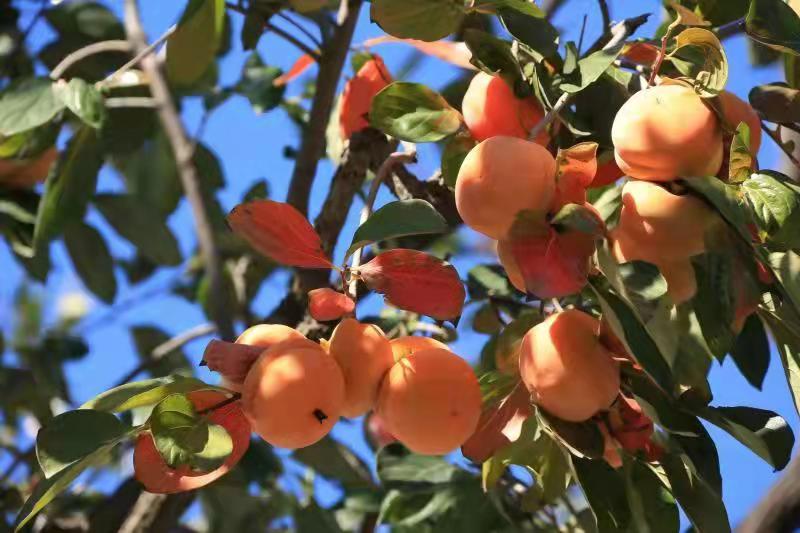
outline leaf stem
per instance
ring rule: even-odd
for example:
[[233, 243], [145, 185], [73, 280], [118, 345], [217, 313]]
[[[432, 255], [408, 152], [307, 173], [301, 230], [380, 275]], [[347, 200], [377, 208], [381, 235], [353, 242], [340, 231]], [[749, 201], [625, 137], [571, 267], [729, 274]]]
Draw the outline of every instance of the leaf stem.
[[[378, 192], [381, 184], [386, 181], [393, 171], [395, 166], [401, 164], [412, 163], [416, 161], [416, 149], [413, 145], [404, 143], [405, 152], [395, 152], [389, 155], [381, 165], [372, 182], [364, 205], [361, 212], [359, 225], [364, 224], [369, 218], [373, 211]], [[357, 302], [357, 286], [358, 278], [353, 276], [352, 272], [357, 270], [361, 266], [363, 247], [354, 252], [349, 271], [351, 271], [348, 290], [348, 293], [353, 300]]]

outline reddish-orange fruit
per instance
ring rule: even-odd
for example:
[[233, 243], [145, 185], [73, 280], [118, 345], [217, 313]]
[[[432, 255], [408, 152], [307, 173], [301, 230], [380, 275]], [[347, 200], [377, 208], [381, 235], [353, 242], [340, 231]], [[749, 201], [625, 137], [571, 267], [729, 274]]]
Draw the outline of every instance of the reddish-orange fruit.
[[437, 340], [428, 337], [416, 336], [405, 336], [391, 340], [390, 344], [393, 354], [395, 362], [416, 352], [429, 349], [449, 349], [447, 345]]
[[275, 446], [292, 449], [308, 446], [318, 441], [327, 434], [339, 418], [345, 401], [345, 385], [341, 370], [335, 360], [319, 346], [306, 340], [281, 343], [264, 352], [250, 370], [242, 388], [242, 400], [243, 410], [254, 430], [266, 441]]
[[339, 121], [340, 125], [340, 133], [343, 139], [349, 139], [353, 133], [357, 132], [369, 127], [369, 114], [374, 96], [393, 81], [381, 57], [377, 55], [373, 55], [372, 59], [365, 62], [360, 68], [354, 77], [346, 83], [342, 96]]
[[[232, 452], [221, 466], [212, 472], [200, 473], [192, 470], [188, 467], [170, 468], [160, 455], [150, 432], [141, 433], [137, 439], [134, 451], [134, 470], [136, 479], [143, 484], [147, 492], [165, 494], [194, 490], [208, 484], [224, 475], [239, 462], [249, 447], [251, 428], [238, 401], [216, 409], [208, 414], [208, 420], [214, 424], [221, 425], [229, 434], [233, 443]], [[196, 391], [187, 395], [197, 411], [202, 411], [222, 402], [226, 399], [226, 395], [213, 391]]]
[[691, 88], [681, 85], [661, 85], [635, 93], [619, 110], [612, 127], [612, 136], [616, 159], [620, 169], [627, 175], [634, 178], [653, 181], [670, 181], [680, 177], [711, 176], [716, 175], [722, 165], [723, 157], [722, 130], [714, 113]]
[[653, 421], [645, 414], [636, 400], [622, 395], [609, 414], [609, 421], [611, 433], [624, 449], [633, 453], [644, 450], [653, 435], [654, 427]]
[[719, 95], [719, 101], [724, 118], [727, 123], [728, 128], [735, 131], [739, 124], [743, 122], [748, 125], [750, 132], [750, 151], [755, 157], [760, 149], [762, 139], [761, 122], [759, 115], [749, 104], [731, 92], [723, 91]]
[[373, 412], [365, 417], [364, 425], [365, 435], [369, 444], [376, 449], [381, 448], [397, 441], [396, 437], [392, 435], [383, 419], [377, 414]]
[[344, 417], [357, 417], [372, 409], [375, 403], [382, 378], [394, 362], [393, 352], [389, 341], [381, 330], [373, 324], [363, 324], [354, 319], [345, 319], [335, 328], [328, 345], [329, 352], [341, 369], [344, 378], [346, 391], [341, 413]]
[[46, 150], [34, 158], [21, 160], [13, 159], [0, 159], [0, 184], [13, 188], [29, 188], [45, 180], [48, 175], [52, 165], [58, 157], [58, 153], [57, 149], [53, 147]]
[[[516, 96], [512, 88], [501, 77], [479, 72], [471, 81], [462, 101], [462, 114], [472, 137], [479, 141], [498, 136], [506, 136], [527, 139], [529, 131], [544, 117], [541, 107], [534, 97], [521, 99]], [[537, 137], [536, 142], [546, 146], [549, 141], [548, 133], [544, 132]]]
[[390, 433], [411, 450], [419, 454], [438, 455], [445, 454], [462, 445], [475, 431], [480, 417], [482, 399], [478, 381], [470, 365], [460, 357], [445, 349], [428, 349], [413, 353], [394, 364], [382, 382], [376, 411], [385, 421]]
[[524, 277], [513, 255], [511, 241], [503, 240], [497, 241], [497, 253], [500, 264], [505, 270], [508, 278], [513, 286], [522, 292], [526, 292]]
[[630, 259], [658, 258], [659, 262], [681, 260], [706, 251], [705, 234], [714, 224], [721, 221], [711, 208], [702, 200], [689, 194], [674, 194], [657, 184], [640, 181], [629, 181], [622, 189], [622, 206], [617, 232], [623, 234], [635, 245], [637, 255], [643, 256]]
[[576, 310], [567, 310], [550, 316], [543, 322], [533, 327], [525, 336], [520, 350], [520, 374], [535, 403], [559, 418], [569, 421], [580, 422], [588, 419], [611, 405], [619, 392], [620, 381], [618, 365], [613, 356], [601, 343], [599, 337], [599, 321], [586, 313]]
[[598, 157], [598, 169], [589, 187], [590, 188], [599, 188], [616, 182], [626, 174], [619, 168], [614, 158], [613, 153], [609, 153], [608, 156], [602, 155]]
[[461, 166], [456, 183], [455, 196], [457, 209], [466, 224], [476, 231], [498, 240], [506, 238], [518, 214], [525, 209], [542, 213], [542, 218], [549, 210], [555, 189], [555, 160], [546, 149], [537, 144], [511, 137], [491, 137], [477, 145], [469, 152]]

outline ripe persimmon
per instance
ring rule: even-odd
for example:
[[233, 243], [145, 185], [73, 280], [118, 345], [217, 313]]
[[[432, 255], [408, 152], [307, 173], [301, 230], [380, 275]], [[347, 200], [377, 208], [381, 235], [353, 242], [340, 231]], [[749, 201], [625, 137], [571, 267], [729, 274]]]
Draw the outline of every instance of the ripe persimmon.
[[344, 417], [357, 417], [372, 409], [375, 403], [382, 378], [394, 362], [393, 352], [389, 341], [381, 329], [372, 324], [361, 323], [354, 319], [348, 318], [339, 323], [335, 329], [328, 343], [328, 350], [341, 369], [345, 384], [345, 399], [341, 412]]
[[683, 85], [671, 84], [653, 87], [635, 93], [618, 111], [612, 127], [612, 138], [615, 149], [615, 157], [620, 169], [628, 176], [638, 179], [653, 181], [669, 181], [682, 177], [715, 176], [723, 163], [723, 147], [722, 130], [715, 114], [692, 89]]
[[0, 184], [13, 188], [30, 188], [46, 179], [52, 165], [58, 157], [58, 153], [57, 148], [53, 147], [30, 159], [0, 159]]
[[419, 454], [438, 455], [444, 454], [462, 445], [475, 431], [481, 412], [481, 393], [477, 378], [467, 362], [449, 350], [443, 349], [427, 349], [413, 353], [394, 364], [384, 379], [380, 391], [376, 411], [384, 420], [390, 433], [411, 450]]
[[556, 161], [545, 148], [537, 144], [513, 137], [497, 136], [488, 139], [475, 146], [464, 159], [457, 178], [455, 190], [456, 206], [465, 223], [473, 229], [495, 239], [505, 239], [520, 211], [527, 210], [541, 212], [543, 218], [549, 210], [555, 189]]
[[758, 114], [750, 104], [729, 91], [722, 91], [719, 95], [719, 101], [724, 119], [727, 123], [728, 128], [735, 130], [742, 121], [748, 125], [750, 133], [750, 151], [753, 156], [757, 155], [760, 148], [762, 139], [761, 120]]
[[[220, 467], [208, 473], [202, 473], [191, 470], [188, 466], [176, 468], [169, 467], [159, 453], [151, 432], [143, 432], [137, 437], [133, 457], [135, 477], [142, 484], [148, 492], [166, 494], [193, 490], [209, 484], [227, 473], [240, 461], [250, 444], [251, 427], [238, 401], [223, 406], [208, 413], [208, 419], [211, 423], [223, 426], [232, 439], [233, 447], [232, 452]], [[196, 410], [201, 411], [223, 402], [227, 398], [224, 394], [214, 391], [196, 391], [187, 395]]]
[[[534, 97], [519, 98], [503, 78], [480, 72], [472, 79], [462, 101], [462, 112], [465, 123], [473, 138], [480, 141], [496, 136], [506, 136], [527, 139], [529, 131], [543, 118], [544, 114], [540, 105]], [[541, 145], [548, 145], [549, 137], [545, 131], [534, 140]]]
[[504, 268], [508, 278], [511, 283], [515, 288], [524, 293], [526, 290], [524, 277], [513, 255], [512, 251], [511, 242], [506, 240], [501, 240], [497, 242], [497, 254], [500, 265]]
[[307, 340], [301, 341], [291, 340], [272, 347], [263, 353], [250, 370], [242, 388], [242, 400], [243, 410], [254, 430], [266, 441], [275, 446], [292, 449], [308, 446], [318, 441], [327, 434], [339, 418], [345, 401], [345, 385], [343, 375], [335, 359], [320, 346]]
[[613, 356], [601, 343], [599, 337], [599, 321], [586, 313], [571, 309], [551, 315], [544, 321], [530, 329], [523, 340], [520, 352], [520, 372], [523, 382], [531, 393], [534, 403], [561, 419], [576, 422], [584, 421], [610, 406], [619, 392], [620, 381], [618, 365]]
[[363, 130], [370, 125], [368, 118], [374, 96], [392, 82], [392, 78], [380, 56], [373, 54], [372, 58], [364, 63], [359, 69], [355, 76], [347, 82], [342, 95], [339, 120], [340, 134], [343, 139], [349, 139], [353, 133]]
[[390, 343], [395, 362], [401, 359], [419, 351], [429, 349], [449, 349], [447, 345], [439, 341], [432, 338], [419, 336], [405, 336], [393, 339]]

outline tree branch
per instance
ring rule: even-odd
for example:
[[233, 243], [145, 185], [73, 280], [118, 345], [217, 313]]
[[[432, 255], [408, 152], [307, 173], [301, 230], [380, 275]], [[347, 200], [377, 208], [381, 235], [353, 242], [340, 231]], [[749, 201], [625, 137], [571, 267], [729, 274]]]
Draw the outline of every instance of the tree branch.
[[800, 527], [800, 460], [796, 456], [790, 463], [782, 477], [772, 488], [764, 498], [737, 529], [737, 533], [790, 533]]
[[86, 58], [96, 54], [110, 52], [129, 52], [131, 49], [131, 42], [124, 40], [109, 40], [107, 41], [102, 41], [90, 44], [72, 52], [62, 59], [53, 69], [50, 75], [51, 80], [59, 80], [69, 68], [75, 64]]
[[305, 215], [308, 214], [309, 199], [319, 160], [324, 155], [325, 141], [325, 132], [332, 110], [338, 84], [353, 35], [363, 0], [350, 0], [347, 16], [341, 25], [337, 26], [330, 40], [326, 43], [321, 55], [315, 87], [315, 93], [311, 108], [307, 125], [302, 134], [301, 143], [297, 154], [296, 161], [288, 192], [287, 201]]
[[142, 70], [148, 75], [152, 97], [157, 102], [159, 117], [174, 154], [182, 187], [192, 209], [198, 236], [199, 245], [209, 283], [209, 295], [211, 315], [222, 338], [231, 341], [234, 337], [233, 323], [224, 306], [225, 301], [222, 265], [213, 230], [203, 199], [203, 195], [196, 169], [193, 162], [193, 146], [187, 135], [171, 96], [170, 90], [158, 64], [152, 54], [144, 53], [149, 50], [139, 15], [137, 0], [125, 0], [125, 24], [128, 38], [133, 48], [139, 55], [144, 54], [141, 61]]

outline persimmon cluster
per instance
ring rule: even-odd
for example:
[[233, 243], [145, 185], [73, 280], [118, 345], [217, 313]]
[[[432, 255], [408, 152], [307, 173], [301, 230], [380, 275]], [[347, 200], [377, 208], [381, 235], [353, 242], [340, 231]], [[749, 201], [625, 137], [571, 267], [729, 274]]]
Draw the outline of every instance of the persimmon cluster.
[[[382, 427], [382, 442], [398, 440], [417, 453], [439, 455], [455, 450], [474, 432], [480, 416], [482, 399], [479, 384], [471, 366], [442, 343], [431, 338], [411, 336], [389, 340], [377, 326], [346, 318], [338, 324], [330, 338], [319, 343], [309, 340], [295, 329], [275, 324], [263, 324], [249, 328], [232, 344], [215, 341], [206, 352], [205, 359], [209, 368], [222, 374], [225, 387], [240, 394], [242, 399], [211, 412], [209, 421], [221, 425], [231, 434], [234, 444], [233, 452], [222, 467], [209, 473], [195, 473], [187, 468], [171, 469], [159, 455], [150, 432], [142, 434], [137, 442], [135, 456], [136, 476], [150, 492], [176, 492], [200, 487], [220, 477], [239, 461], [249, 445], [249, 436], [252, 431], [274, 446], [290, 449], [308, 447], [326, 436], [341, 417], [357, 417], [372, 412]], [[220, 392], [202, 392], [188, 396], [199, 412], [225, 397]]]

